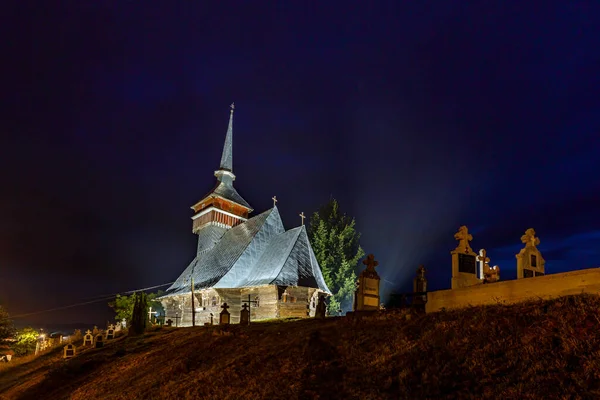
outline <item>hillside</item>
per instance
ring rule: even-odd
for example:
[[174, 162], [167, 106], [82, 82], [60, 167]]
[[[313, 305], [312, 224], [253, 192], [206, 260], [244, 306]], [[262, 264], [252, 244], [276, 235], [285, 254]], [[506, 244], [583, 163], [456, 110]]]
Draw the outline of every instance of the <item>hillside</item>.
[[219, 328], [162, 328], [150, 330], [142, 337], [121, 337], [102, 349], [83, 350], [77, 357], [65, 362], [57, 350], [25, 364], [2, 370], [0, 374], [0, 399], [9, 399], [338, 399], [411, 399], [440, 398], [470, 399], [583, 399], [600, 398], [600, 300], [599, 296], [579, 295], [554, 300], [481, 307], [406, 317], [406, 311], [386, 312], [375, 318], [353, 324], [346, 318], [256, 323], [250, 327], [230, 326], [228, 335], [221, 335]]

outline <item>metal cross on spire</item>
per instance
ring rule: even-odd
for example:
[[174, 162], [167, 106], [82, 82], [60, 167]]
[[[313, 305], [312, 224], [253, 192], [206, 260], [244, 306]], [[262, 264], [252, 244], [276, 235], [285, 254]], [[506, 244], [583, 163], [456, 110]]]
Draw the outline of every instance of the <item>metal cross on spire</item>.
[[235, 109], [235, 105], [233, 102], [230, 106], [231, 110], [231, 113], [233, 113]]
[[273, 202], [273, 206], [275, 207], [278, 200], [277, 200], [276, 196], [273, 196], [272, 198]]
[[298, 215], [300, 216], [302, 221], [302, 225], [304, 225], [304, 219], [306, 218], [303, 212], [302, 212]]

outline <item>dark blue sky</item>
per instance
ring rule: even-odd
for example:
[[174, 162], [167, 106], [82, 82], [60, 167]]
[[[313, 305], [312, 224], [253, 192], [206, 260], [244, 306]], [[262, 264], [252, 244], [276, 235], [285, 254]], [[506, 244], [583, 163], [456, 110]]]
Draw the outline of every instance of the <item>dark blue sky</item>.
[[[271, 206], [275, 194], [287, 229], [300, 224], [299, 211], [310, 214], [334, 195], [347, 213], [356, 217], [364, 249], [378, 258], [385, 289], [409, 290], [418, 264], [426, 264], [431, 289], [449, 288], [454, 233], [460, 225], [468, 225], [474, 236], [473, 249], [486, 248], [493, 264], [500, 264], [503, 280], [516, 278], [516, 255], [524, 229], [536, 228], [550, 273], [598, 266], [600, 255], [600, 94], [600, 4], [596, 2], [489, 2], [433, 1], [321, 2], [308, 5], [303, 2], [162, 2], [50, 2], [18, 2], [2, 5], [2, 81], [0, 229], [0, 301], [13, 315], [68, 304], [92, 297], [174, 281], [194, 255], [196, 237], [191, 233], [190, 206], [213, 187], [226, 130], [229, 104], [235, 100], [234, 153], [236, 188], [259, 213]], [[31, 322], [101, 322], [109, 313], [103, 304], [30, 317]]]

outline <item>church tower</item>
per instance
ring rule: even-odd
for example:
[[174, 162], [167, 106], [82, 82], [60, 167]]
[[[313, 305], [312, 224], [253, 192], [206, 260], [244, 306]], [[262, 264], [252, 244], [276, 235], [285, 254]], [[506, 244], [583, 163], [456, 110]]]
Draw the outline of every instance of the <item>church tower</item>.
[[[241, 197], [233, 186], [233, 182], [236, 178], [233, 172], [232, 155], [232, 140], [234, 103], [231, 106], [229, 123], [219, 169], [214, 174], [217, 179], [217, 183], [214, 189], [206, 195], [199, 201], [191, 207], [195, 213], [192, 217], [193, 223], [192, 231], [200, 236], [204, 236], [203, 231], [208, 227], [220, 228], [221, 234], [225, 231], [247, 220], [249, 214], [253, 211], [249, 204]], [[212, 231], [215, 229], [209, 229], [205, 234], [212, 236], [208, 231]]]

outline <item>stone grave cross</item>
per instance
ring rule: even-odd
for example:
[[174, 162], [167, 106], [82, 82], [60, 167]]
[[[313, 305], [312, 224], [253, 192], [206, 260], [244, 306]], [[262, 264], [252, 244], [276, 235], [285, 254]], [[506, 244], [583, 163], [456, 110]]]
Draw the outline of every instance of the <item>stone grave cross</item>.
[[367, 271], [371, 272], [375, 272], [375, 267], [378, 266], [378, 261], [375, 260], [373, 254], [369, 254], [367, 258], [364, 261], [363, 259], [363, 264], [367, 266]]
[[479, 277], [482, 281], [484, 278], [484, 272], [486, 269], [486, 265], [489, 269], [489, 265], [490, 259], [491, 258], [487, 257], [487, 253], [485, 249], [480, 249], [478, 257], [477, 255], [477, 260], [479, 263], [479, 269], [480, 275]]
[[149, 311], [148, 313], [149, 317], [149, 321], [152, 322], [152, 314], [156, 314], [159, 312], [155, 311], [153, 313], [152, 308], [153, 307], [149, 307]]
[[458, 247], [456, 248], [464, 249], [467, 253], [471, 249], [469, 243], [469, 242], [473, 240], [473, 238], [471, 234], [469, 234], [468, 229], [466, 226], [461, 226], [458, 231], [454, 236], [455, 239], [459, 241]]
[[540, 244], [540, 239], [535, 236], [535, 231], [533, 228], [529, 228], [521, 238], [522, 243], [526, 244], [526, 246], [530, 246], [534, 247]]

